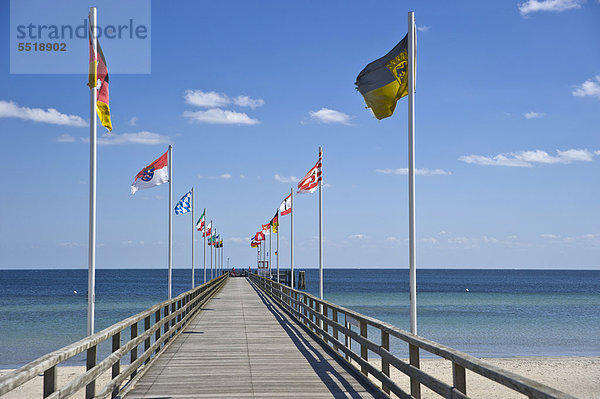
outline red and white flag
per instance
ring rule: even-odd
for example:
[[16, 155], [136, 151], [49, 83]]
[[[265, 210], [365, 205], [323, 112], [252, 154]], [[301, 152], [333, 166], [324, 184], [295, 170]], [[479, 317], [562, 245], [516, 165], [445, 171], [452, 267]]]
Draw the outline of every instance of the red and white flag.
[[258, 231], [260, 232], [257, 232], [254, 238], [255, 241], [263, 241], [265, 240], [265, 236], [263, 232], [262, 231]]
[[266, 224], [262, 224], [262, 233], [265, 235], [269, 235], [270, 233], [270, 223]]
[[202, 236], [205, 237], [210, 236], [212, 228], [212, 220], [206, 227], [203, 232]]
[[169, 181], [168, 172], [168, 151], [148, 166], [140, 171], [136, 176], [134, 181], [131, 186], [131, 195], [135, 194], [136, 191], [153, 187], [165, 183]]
[[292, 194], [290, 194], [283, 200], [279, 207], [279, 211], [280, 215], [286, 215], [292, 212], [292, 206], [291, 202], [292, 200], [291, 198]]
[[319, 184], [322, 184], [322, 151], [320, 151], [318, 160], [314, 167], [310, 169], [303, 179], [298, 183], [298, 189], [297, 193], [311, 193], [315, 191]]

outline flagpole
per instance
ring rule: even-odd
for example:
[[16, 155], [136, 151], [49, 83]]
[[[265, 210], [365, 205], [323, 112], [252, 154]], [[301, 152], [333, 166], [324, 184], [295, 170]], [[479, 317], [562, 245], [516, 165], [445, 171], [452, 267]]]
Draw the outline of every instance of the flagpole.
[[216, 228], [212, 228], [211, 235], [211, 242], [209, 243], [211, 247], [211, 281], [214, 277], [213, 258], [213, 253], [214, 241], [213, 237], [216, 236]]
[[191, 205], [192, 227], [191, 231], [192, 237], [192, 249], [191, 253], [192, 267], [192, 288], [196, 287], [195, 286], [194, 271], [194, 254], [195, 238], [194, 234], [195, 228], [194, 207], [194, 189], [192, 186], [191, 193]]
[[277, 278], [277, 283], [280, 283], [279, 270], [279, 208], [277, 211], [277, 236], [276, 240], [277, 254]]
[[408, 16], [408, 119], [409, 179], [409, 256], [410, 265], [409, 267], [410, 281], [410, 323], [411, 333], [417, 334], [416, 303], [416, 230], [415, 197], [415, 122], [414, 101], [415, 55], [414, 46], [415, 40], [414, 17], [414, 12], [409, 12]]
[[291, 261], [291, 288], [294, 288], [294, 239], [293, 235], [294, 231], [293, 227], [294, 215], [294, 204], [293, 206], [294, 190], [292, 186], [291, 190], [290, 205], [291, 210], [290, 214], [291, 218]]
[[169, 185], [169, 217], [168, 240], [168, 299], [172, 299], [172, 214], [173, 212], [171, 208], [172, 206], [172, 156], [172, 145], [169, 145], [168, 150], [168, 163]]
[[[322, 231], [323, 227], [322, 218], [322, 199], [323, 173], [321, 172], [321, 180], [319, 183], [319, 265], [320, 287], [320, 299], [323, 300], [323, 238]], [[319, 147], [319, 160], [321, 164], [321, 170], [322, 172], [322, 147]]]
[[205, 214], [206, 209], [204, 207], [204, 226], [202, 234], [203, 236], [203, 246], [204, 252], [203, 256], [204, 276], [204, 283], [206, 283], [206, 234], [205, 236], [206, 228], [206, 212]]
[[270, 223], [269, 224], [269, 251], [268, 255], [269, 259], [268, 265], [269, 279], [271, 276], [271, 269], [272, 251], [272, 227]]
[[[96, 87], [90, 87], [90, 171], [89, 194], [89, 233], [88, 256], [88, 309], [87, 332], [88, 336], [94, 334], [95, 295], [95, 266], [96, 244], [96, 189], [97, 145], [96, 141], [97, 137], [97, 121], [96, 108], [97, 94]], [[94, 57], [94, 63], [97, 56], [97, 41], [95, 35], [95, 31], [97, 23], [97, 10], [94, 6], [90, 8], [91, 30], [92, 36], [91, 40]], [[95, 68], [98, 68], [96, 63]]]

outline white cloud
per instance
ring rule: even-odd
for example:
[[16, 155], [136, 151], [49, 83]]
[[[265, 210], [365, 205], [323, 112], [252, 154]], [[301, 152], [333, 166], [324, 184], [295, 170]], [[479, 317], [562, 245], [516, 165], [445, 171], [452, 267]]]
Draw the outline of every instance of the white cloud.
[[309, 111], [310, 118], [319, 122], [328, 124], [335, 123], [339, 123], [349, 125], [350, 120], [352, 117], [342, 112], [326, 108], [322, 108], [317, 111]]
[[253, 99], [248, 96], [241, 95], [233, 99], [233, 103], [236, 105], [244, 107], [249, 107], [253, 109], [263, 106], [265, 102], [261, 99]]
[[519, 4], [518, 8], [521, 14], [521, 15], [525, 16], [530, 13], [534, 12], [543, 11], [560, 12], [581, 7], [585, 0], [529, 0], [525, 2], [520, 4]]
[[351, 235], [347, 238], [352, 239], [363, 239], [367, 238], [367, 236], [363, 234], [353, 234], [355, 235]]
[[0, 100], [0, 118], [16, 118], [38, 122], [61, 125], [79, 127], [84, 127], [89, 125], [82, 117], [75, 115], [70, 115], [61, 113], [52, 107], [45, 110], [38, 108], [19, 107], [16, 103]]
[[531, 111], [533, 112], [528, 112], [523, 114], [523, 116], [527, 119], [531, 119], [540, 118], [546, 114], [542, 112], [537, 112]]
[[201, 90], [186, 90], [184, 98], [187, 103], [195, 106], [211, 108], [225, 106], [223, 105], [228, 105], [231, 101], [227, 95], [223, 93], [219, 93], [212, 91], [208, 92], [204, 92]]
[[242, 113], [226, 110], [222, 110], [218, 108], [215, 108], [204, 111], [184, 111], [183, 116], [188, 118], [193, 122], [213, 124], [223, 124], [246, 125], [254, 125], [260, 123], [260, 121], [249, 117], [246, 113]]
[[278, 174], [275, 174], [274, 177], [276, 181], [283, 183], [295, 183], [300, 181], [300, 179], [294, 176], [285, 177]]
[[128, 123], [131, 126], [135, 126], [137, 122], [138, 118], [136, 117], [132, 117]]
[[418, 31], [423, 32], [427, 32], [430, 28], [429, 26], [423, 25], [418, 25], [417, 28]]
[[[132, 144], [154, 145], [159, 144], [167, 144], [171, 142], [170, 137], [151, 132], [143, 131], [135, 133], [124, 133], [122, 134], [108, 133], [98, 138], [98, 145], [109, 145]], [[89, 142], [89, 138], [84, 138], [82, 141]]]
[[71, 143], [75, 142], [75, 137], [72, 136], [68, 134], [63, 134], [56, 139], [57, 142], [66, 143]]
[[598, 75], [593, 78], [585, 81], [572, 92], [572, 95], [579, 97], [592, 96], [600, 99], [600, 75]]
[[552, 156], [544, 151], [540, 150], [513, 152], [505, 154], [499, 154], [495, 156], [489, 157], [477, 155], [460, 156], [459, 160], [470, 164], [499, 166], [522, 167], [531, 167], [537, 164], [568, 164], [573, 162], [592, 161], [594, 153], [586, 149], [571, 149], [564, 151], [557, 150], [557, 156]]
[[81, 243], [73, 242], [61, 242], [57, 244], [58, 247], [69, 248], [71, 248], [84, 247], [85, 245]]
[[215, 92], [213, 91], [205, 92], [201, 90], [186, 90], [184, 98], [187, 104], [188, 104], [200, 107], [213, 108], [223, 107], [227, 105], [232, 104], [242, 107], [248, 107], [254, 109], [263, 106], [265, 103], [263, 99], [255, 99], [245, 95], [240, 95], [232, 99], [227, 94]]
[[[451, 172], [440, 169], [418, 169], [418, 167], [415, 171], [416, 176], [417, 175], [429, 176], [434, 175], [451, 175]], [[398, 168], [396, 169], [376, 169], [376, 172], [386, 174], [404, 175], [408, 175], [408, 168]]]
[[560, 237], [554, 234], [542, 234], [540, 235], [542, 238], [553, 239], [557, 239]]

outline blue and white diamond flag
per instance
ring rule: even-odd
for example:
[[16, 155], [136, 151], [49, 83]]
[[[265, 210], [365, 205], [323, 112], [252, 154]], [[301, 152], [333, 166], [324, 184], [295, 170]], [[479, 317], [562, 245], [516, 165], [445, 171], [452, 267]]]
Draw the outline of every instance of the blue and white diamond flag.
[[183, 196], [176, 205], [175, 210], [175, 214], [183, 214], [191, 211], [191, 190]]

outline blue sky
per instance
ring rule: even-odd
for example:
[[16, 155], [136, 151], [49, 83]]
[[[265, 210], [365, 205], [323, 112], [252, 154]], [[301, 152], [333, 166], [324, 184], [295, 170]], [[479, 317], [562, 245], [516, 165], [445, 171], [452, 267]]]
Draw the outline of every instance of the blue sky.
[[[108, 136], [99, 125], [97, 268], [167, 268], [167, 184], [130, 195], [128, 190], [136, 173], [173, 145], [174, 201], [195, 186], [197, 216], [204, 207], [225, 241], [226, 255], [235, 266], [255, 264], [256, 254], [247, 239], [269, 220], [292, 185], [316, 163], [318, 146], [324, 147], [324, 267], [408, 267], [407, 154], [407, 101], [400, 100], [393, 116], [379, 122], [371, 115], [353, 84], [358, 73], [368, 63], [382, 56], [406, 35], [407, 11], [414, 11], [418, 29], [416, 129], [417, 268], [599, 268], [600, 250], [600, 3], [596, 0], [520, 0], [497, 2], [463, 1], [396, 2], [304, 1], [152, 2], [142, 17], [151, 19], [150, 35], [144, 43], [101, 40], [110, 75], [110, 102], [114, 131]], [[0, 111], [0, 137], [5, 168], [0, 196], [0, 268], [87, 268], [89, 152], [89, 93], [86, 83], [87, 47], [85, 39], [69, 43], [71, 52], [79, 57], [81, 74], [34, 74], [10, 73], [11, 38], [10, 1], [0, 1]], [[317, 194], [298, 196], [295, 205], [295, 250], [297, 267], [317, 267]], [[190, 215], [174, 216], [174, 268], [190, 268]], [[32, 21], [71, 20], [78, 25], [87, 15], [90, 1], [64, 2], [50, 11], [32, 11]], [[99, 23], [117, 20], [132, 10], [119, 8], [118, 2], [97, 2]], [[281, 217], [280, 266], [289, 265], [289, 217]], [[139, 49], [152, 53], [137, 64], [126, 56]], [[198, 243], [196, 268], [202, 268], [202, 247]]]

